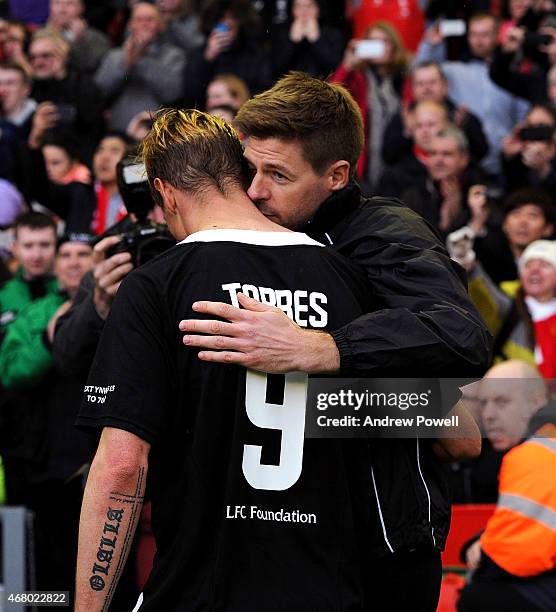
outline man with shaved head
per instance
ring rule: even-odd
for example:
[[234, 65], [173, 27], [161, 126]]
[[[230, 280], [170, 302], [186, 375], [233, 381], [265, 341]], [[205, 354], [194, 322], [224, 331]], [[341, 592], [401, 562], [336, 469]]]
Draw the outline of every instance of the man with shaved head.
[[468, 547], [465, 553], [467, 564], [474, 571], [471, 582], [465, 587], [458, 605], [458, 612], [483, 612], [495, 610], [522, 612], [553, 610], [556, 597], [556, 511], [556, 412], [554, 404], [547, 404], [546, 384], [534, 366], [516, 360], [506, 362], [491, 368], [480, 385], [483, 423], [494, 448], [504, 449], [516, 444], [504, 457], [499, 476], [499, 489], [496, 509], [480, 538]]
[[150, 3], [140, 2], [134, 5], [129, 23], [129, 35], [122, 47], [110, 51], [105, 57], [95, 76], [96, 82], [106, 96], [114, 99], [111, 109], [111, 128], [125, 131], [131, 119], [138, 113], [145, 110], [156, 110], [161, 104], [168, 104], [179, 98], [183, 91], [183, 78], [185, 63], [185, 54], [183, 50], [159, 39], [164, 27], [158, 8]]

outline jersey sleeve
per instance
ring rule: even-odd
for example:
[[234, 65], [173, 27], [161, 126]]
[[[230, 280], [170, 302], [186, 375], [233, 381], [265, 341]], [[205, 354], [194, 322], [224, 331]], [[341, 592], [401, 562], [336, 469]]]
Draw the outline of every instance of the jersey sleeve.
[[132, 273], [122, 284], [116, 296], [104, 329], [86, 385], [77, 424], [81, 427], [103, 428], [107, 426], [127, 430], [153, 445], [164, 429], [166, 397], [168, 392], [169, 368], [168, 349], [164, 332], [164, 307], [152, 281], [142, 273]]

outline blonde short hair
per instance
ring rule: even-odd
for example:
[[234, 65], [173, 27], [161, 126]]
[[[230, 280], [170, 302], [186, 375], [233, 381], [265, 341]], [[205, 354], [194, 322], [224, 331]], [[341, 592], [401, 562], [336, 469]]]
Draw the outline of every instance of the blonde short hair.
[[[140, 154], [145, 164], [150, 185], [153, 188], [154, 179], [158, 178], [169, 183], [177, 189], [198, 195], [208, 189], [215, 189], [226, 195], [230, 187], [246, 187], [247, 179], [246, 164], [243, 154], [243, 148], [237, 133], [232, 126], [222, 119], [197, 110], [163, 109], [154, 116], [153, 128], [146, 136], [141, 146]], [[158, 204], [162, 204], [160, 197], [153, 189], [153, 194]]]
[[70, 45], [63, 36], [54, 30], [47, 28], [43, 28], [35, 31], [31, 40], [31, 46], [35, 41], [47, 40], [53, 43], [57, 54], [61, 56], [68, 57], [70, 49]]

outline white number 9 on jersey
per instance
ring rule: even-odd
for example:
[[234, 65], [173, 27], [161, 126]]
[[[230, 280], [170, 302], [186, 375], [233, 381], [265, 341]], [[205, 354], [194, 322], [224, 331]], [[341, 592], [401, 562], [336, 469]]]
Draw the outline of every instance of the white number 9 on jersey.
[[245, 479], [255, 489], [283, 491], [294, 485], [300, 477], [302, 469], [307, 387], [307, 374], [294, 372], [285, 375], [284, 402], [280, 405], [266, 403], [267, 377], [265, 373], [247, 370], [246, 377], [246, 395], [245, 400], [247, 416], [254, 425], [260, 428], [280, 430], [282, 432], [279, 465], [261, 464], [262, 446], [245, 445], [242, 466]]

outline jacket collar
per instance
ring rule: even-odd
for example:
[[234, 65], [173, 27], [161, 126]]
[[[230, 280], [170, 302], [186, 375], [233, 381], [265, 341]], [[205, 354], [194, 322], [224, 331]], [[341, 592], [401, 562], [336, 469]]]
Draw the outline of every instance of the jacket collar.
[[303, 230], [307, 234], [325, 244], [332, 244], [335, 242], [334, 237], [341, 233], [345, 220], [360, 206], [361, 200], [361, 192], [359, 186], [352, 180], [346, 187], [328, 197], [319, 208], [313, 218]]

